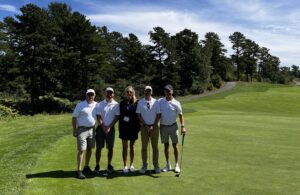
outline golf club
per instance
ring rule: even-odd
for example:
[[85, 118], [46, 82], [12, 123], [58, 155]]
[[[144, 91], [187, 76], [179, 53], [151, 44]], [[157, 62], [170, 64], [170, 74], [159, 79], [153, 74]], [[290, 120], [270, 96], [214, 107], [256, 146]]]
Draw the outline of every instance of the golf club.
[[181, 155], [180, 166], [180, 170], [181, 170], [178, 174], [177, 172], [175, 176], [178, 177], [179, 177], [182, 170], [182, 164], [183, 152], [184, 140], [185, 134], [183, 134], [182, 137], [182, 144], [181, 148], [182, 146], [181, 151]]

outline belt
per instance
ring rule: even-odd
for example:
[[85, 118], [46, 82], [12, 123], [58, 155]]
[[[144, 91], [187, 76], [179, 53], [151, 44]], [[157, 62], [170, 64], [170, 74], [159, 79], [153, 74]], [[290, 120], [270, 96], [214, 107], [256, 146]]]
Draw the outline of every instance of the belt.
[[94, 128], [94, 126], [88, 127], [83, 126], [79, 126], [78, 129], [89, 129]]
[[178, 123], [176, 122], [170, 125], [159, 124], [162, 126], [169, 127], [170, 127]]

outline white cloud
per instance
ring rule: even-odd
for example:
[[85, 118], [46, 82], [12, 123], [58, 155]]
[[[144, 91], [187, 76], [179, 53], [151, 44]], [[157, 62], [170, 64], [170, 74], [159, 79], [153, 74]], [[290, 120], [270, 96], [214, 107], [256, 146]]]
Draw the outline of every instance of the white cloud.
[[14, 13], [18, 12], [16, 7], [11, 5], [4, 4], [0, 4], [0, 10], [11, 12], [15, 12]]
[[143, 33], [147, 34], [153, 27], [160, 26], [164, 28], [166, 32], [168, 32], [172, 35], [179, 32], [185, 28], [190, 29], [195, 32], [201, 37], [205, 35], [205, 33], [212, 31], [217, 33], [226, 32], [232, 32], [227, 26], [217, 23], [205, 21], [193, 14], [185, 12], [165, 11], [160, 11], [156, 12], [152, 11], [144, 12], [135, 12], [132, 11], [128, 12], [121, 12], [110, 14], [104, 14], [86, 15], [92, 22], [98, 24], [96, 25], [118, 26], [118, 30], [126, 29], [130, 32], [135, 33]]
[[[91, 14], [87, 16], [93, 23], [100, 26], [105, 25], [111, 30], [118, 31], [124, 34], [132, 33], [136, 34], [143, 43], [149, 43], [149, 37], [148, 33], [153, 27], [160, 26], [172, 35], [177, 33], [186, 28], [191, 30], [199, 35], [199, 39], [204, 39], [204, 35], [208, 32], [214, 32], [218, 34], [222, 42], [228, 50], [228, 53], [231, 53], [231, 45], [228, 36], [237, 31], [242, 33], [248, 38], [256, 42], [262, 47], [267, 47], [272, 55], [279, 57], [283, 65], [291, 66], [293, 64], [300, 65], [300, 51], [300, 47], [298, 39], [300, 30], [300, 14], [295, 11], [286, 13], [283, 15], [279, 12], [273, 14], [272, 10], [275, 6], [280, 7], [280, 5], [273, 5], [273, 7], [269, 7], [257, 0], [252, 1], [251, 4], [238, 3], [234, 0], [224, 0], [223, 4], [218, 1], [220, 8], [224, 5], [226, 10], [230, 8], [233, 14], [228, 16], [233, 20], [215, 20], [209, 19], [209, 14], [215, 14], [218, 10], [212, 10], [212, 13], [205, 12], [206, 16], [190, 11], [179, 11], [161, 7], [157, 9], [153, 9], [153, 7], [132, 7], [113, 8], [109, 9], [109, 13]], [[243, 21], [236, 22], [237, 17]]]

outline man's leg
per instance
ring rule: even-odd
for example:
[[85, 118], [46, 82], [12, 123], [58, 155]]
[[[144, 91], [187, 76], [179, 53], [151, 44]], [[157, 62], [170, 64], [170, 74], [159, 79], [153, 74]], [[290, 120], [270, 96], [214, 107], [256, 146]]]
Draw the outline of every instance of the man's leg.
[[108, 156], [107, 154], [108, 160], [108, 165], [111, 165], [112, 161], [113, 153], [113, 148], [109, 149], [108, 150]]
[[83, 158], [84, 151], [78, 151], [77, 156], [77, 171], [81, 171], [81, 169]]
[[151, 142], [153, 153], [153, 165], [155, 169], [155, 172], [157, 173], [161, 172], [160, 171], [158, 160], [159, 156], [158, 146], [159, 132], [158, 128], [155, 128], [151, 134]]
[[173, 142], [172, 146], [173, 144], [174, 152], [175, 162], [177, 165], [178, 161], [178, 152], [179, 154], [178, 149], [178, 144], [174, 144]]
[[142, 161], [143, 164], [141, 170], [139, 172], [144, 174], [147, 170], [147, 152], [149, 137], [147, 130], [145, 127], [142, 127], [141, 130], [141, 141], [142, 145], [141, 149]]
[[170, 160], [169, 162], [169, 143], [165, 143], [164, 146], [164, 151], [167, 164], [169, 164]]
[[87, 148], [86, 153], [86, 157], [85, 166], [89, 166], [89, 164], [92, 152], [92, 148]]
[[84, 150], [78, 150], [77, 157], [77, 178], [81, 179], [85, 179], [86, 178], [82, 171], [81, 172], [81, 167], [83, 159]]
[[161, 130], [160, 128], [161, 136], [161, 140], [164, 145], [164, 152], [166, 160], [166, 166], [161, 170], [164, 172], [170, 171], [171, 169], [170, 159], [169, 150], [170, 150], [169, 137], [170, 137], [169, 130], [170, 127], [162, 125], [160, 126]]
[[142, 147], [141, 151], [142, 159], [143, 164], [147, 164], [147, 152], [149, 137], [148, 133], [145, 127], [142, 127], [141, 132], [141, 137]]
[[94, 172], [97, 174], [99, 173], [100, 169], [100, 164], [102, 149], [104, 146], [104, 137], [105, 137], [101, 126], [98, 126], [95, 131], [96, 133], [95, 137], [96, 145], [96, 150], [95, 154], [96, 164]]

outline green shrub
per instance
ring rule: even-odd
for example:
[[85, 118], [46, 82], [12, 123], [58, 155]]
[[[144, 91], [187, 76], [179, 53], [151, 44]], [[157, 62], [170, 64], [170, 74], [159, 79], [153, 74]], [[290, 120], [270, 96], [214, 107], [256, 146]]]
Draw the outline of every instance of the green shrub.
[[37, 113], [41, 113], [45, 112], [50, 113], [57, 113], [70, 112], [74, 109], [75, 105], [75, 104], [71, 102], [67, 99], [57, 97], [49, 96], [40, 96], [38, 101], [37, 104], [36, 109]]
[[31, 113], [31, 110], [30, 101], [25, 99], [21, 99], [17, 100], [16, 98], [3, 98], [1, 99], [0, 100], [0, 104], [5, 105], [3, 106], [9, 107], [15, 110], [17, 110], [18, 114], [25, 115]]
[[194, 85], [194, 83], [190, 90], [191, 94], [200, 94], [204, 93], [205, 89], [205, 85]]
[[17, 116], [18, 114], [19, 113], [15, 110], [11, 108], [0, 104], [0, 119], [5, 118], [13, 118]]
[[210, 82], [207, 86], [207, 90], [210, 91], [212, 91], [214, 88], [213, 84], [211, 83]]
[[212, 83], [215, 88], [220, 88], [222, 86], [223, 82], [220, 76], [218, 74], [216, 75], [212, 75], [211, 80]]

